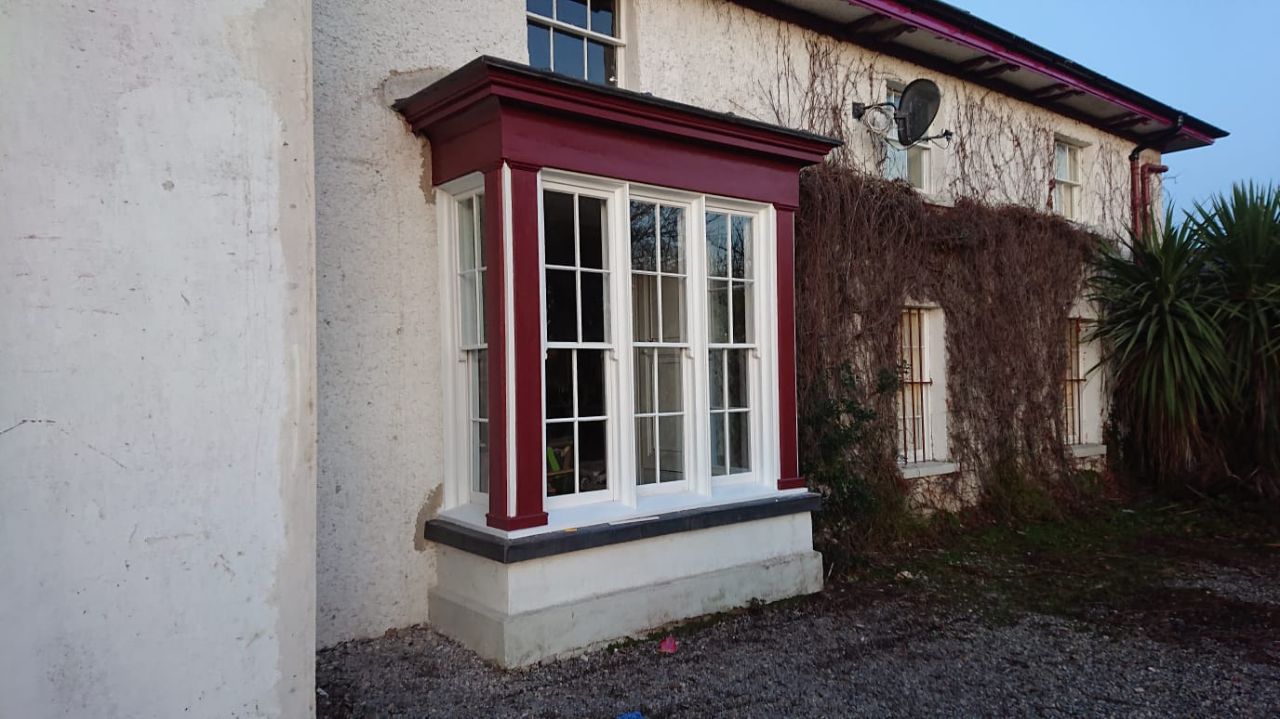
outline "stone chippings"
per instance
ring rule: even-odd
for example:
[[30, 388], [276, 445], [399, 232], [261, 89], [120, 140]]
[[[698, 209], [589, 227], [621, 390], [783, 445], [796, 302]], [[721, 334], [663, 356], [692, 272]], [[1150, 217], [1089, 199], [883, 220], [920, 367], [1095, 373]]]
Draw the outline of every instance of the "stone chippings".
[[[486, 664], [461, 646], [423, 627], [401, 630], [381, 639], [345, 643], [319, 653], [317, 705], [321, 716], [534, 717], [614, 717], [632, 710], [649, 717], [1128, 716], [1275, 716], [1280, 713], [1280, 667], [1266, 657], [1250, 657], [1208, 640], [1187, 644], [1159, 643], [1136, 632], [1031, 613], [1001, 623], [982, 616], [981, 607], [951, 606], [941, 609], [900, 597], [852, 607], [823, 597], [748, 611], [682, 635], [675, 655], [661, 655], [652, 639], [527, 669], [505, 672]], [[1255, 576], [1256, 593], [1274, 596], [1273, 581]]]

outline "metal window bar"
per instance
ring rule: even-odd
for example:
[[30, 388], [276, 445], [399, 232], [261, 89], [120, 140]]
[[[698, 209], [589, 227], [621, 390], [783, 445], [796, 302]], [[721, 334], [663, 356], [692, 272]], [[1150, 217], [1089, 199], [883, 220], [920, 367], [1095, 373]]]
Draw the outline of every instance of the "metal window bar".
[[1082, 411], [1085, 380], [1081, 352], [1081, 340], [1083, 321], [1077, 318], [1068, 320], [1067, 333], [1068, 356], [1067, 371], [1064, 380], [1064, 440], [1068, 445], [1081, 444], [1083, 435]]
[[901, 318], [900, 361], [900, 395], [898, 399], [898, 460], [903, 463], [921, 462], [932, 460], [928, 431], [928, 390], [931, 383], [925, 372], [924, 316], [925, 310], [920, 308], [908, 308], [903, 310]]

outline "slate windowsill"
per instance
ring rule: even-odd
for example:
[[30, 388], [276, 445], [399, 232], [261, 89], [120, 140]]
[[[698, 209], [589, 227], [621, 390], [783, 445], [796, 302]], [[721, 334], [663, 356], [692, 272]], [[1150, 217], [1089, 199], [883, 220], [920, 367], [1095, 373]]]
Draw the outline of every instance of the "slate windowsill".
[[820, 495], [810, 492], [796, 492], [766, 498], [671, 512], [635, 520], [628, 520], [549, 532], [511, 539], [480, 530], [453, 519], [441, 517], [426, 522], [424, 533], [426, 539], [503, 563], [513, 563], [593, 548], [678, 533], [805, 512], [820, 511], [822, 502]]

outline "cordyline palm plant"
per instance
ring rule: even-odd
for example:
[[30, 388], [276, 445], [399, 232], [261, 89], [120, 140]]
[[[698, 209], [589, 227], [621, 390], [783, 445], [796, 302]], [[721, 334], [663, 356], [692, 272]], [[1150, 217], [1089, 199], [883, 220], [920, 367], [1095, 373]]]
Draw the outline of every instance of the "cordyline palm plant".
[[1181, 478], [1196, 465], [1201, 452], [1210, 445], [1205, 421], [1227, 405], [1226, 352], [1221, 324], [1222, 306], [1205, 285], [1209, 270], [1201, 244], [1195, 237], [1190, 224], [1176, 225], [1170, 212], [1159, 230], [1140, 240], [1103, 248], [1096, 261], [1090, 295], [1101, 311], [1091, 334], [1102, 341], [1104, 360], [1112, 376], [1115, 415], [1122, 435], [1128, 438], [1138, 464], [1159, 481]]
[[1229, 411], [1221, 417], [1220, 434], [1228, 467], [1256, 491], [1273, 495], [1280, 487], [1275, 482], [1280, 465], [1280, 188], [1236, 184], [1230, 193], [1213, 198], [1207, 205], [1199, 205], [1186, 218], [1205, 253], [1208, 288], [1221, 310], [1220, 321], [1225, 349], [1227, 378], [1233, 403]]
[[1159, 233], [1101, 252], [1091, 283], [1093, 298], [1102, 314], [1093, 334], [1102, 340], [1104, 356], [1114, 382], [1114, 406], [1118, 427], [1138, 465], [1159, 482], [1232, 480], [1263, 496], [1280, 497], [1280, 190], [1240, 185], [1188, 214], [1180, 227], [1169, 212]]

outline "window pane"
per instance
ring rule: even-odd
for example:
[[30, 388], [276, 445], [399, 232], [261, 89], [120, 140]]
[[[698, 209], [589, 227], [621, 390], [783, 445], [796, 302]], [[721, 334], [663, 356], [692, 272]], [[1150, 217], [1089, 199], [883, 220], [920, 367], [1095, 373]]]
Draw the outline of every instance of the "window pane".
[[655, 216], [655, 204], [633, 201], [630, 204], [630, 225], [631, 261], [633, 270], [650, 271], [656, 271]]
[[573, 493], [575, 480], [574, 423], [570, 422], [546, 424], [547, 450], [547, 496], [556, 496]]
[[636, 446], [637, 470], [637, 483], [641, 485], [652, 484], [657, 481], [657, 449], [654, 432], [655, 418], [649, 417], [636, 418]]
[[732, 216], [731, 261], [732, 277], [741, 279], [751, 277], [752, 270], [751, 265], [751, 248], [752, 221], [750, 217]]
[[459, 277], [459, 289], [461, 336], [463, 345], [474, 345], [478, 342], [477, 323], [477, 314], [476, 273], [472, 271], [462, 273]]
[[684, 274], [684, 209], [676, 207], [662, 207], [660, 224], [662, 271], [668, 273]]
[[552, 0], [527, 0], [526, 5], [527, 11], [548, 17], [552, 17]]
[[604, 416], [606, 412], [606, 392], [604, 376], [604, 352], [599, 350], [577, 350], [577, 403], [577, 417], [589, 417]]
[[1068, 146], [1063, 143], [1055, 143], [1055, 179], [1070, 180], [1069, 161], [1069, 155]]
[[606, 421], [580, 422], [578, 426], [579, 438], [579, 492], [603, 490], [607, 488], [607, 458]]
[[575, 278], [576, 273], [568, 270], [546, 270], [546, 306], [547, 340], [553, 342], [571, 342], [577, 340], [577, 290]]
[[646, 275], [634, 274], [632, 278], [633, 322], [634, 342], [655, 342], [659, 340], [658, 331], [658, 300], [657, 293], [658, 275]]
[[476, 490], [483, 493], [487, 493], [489, 489], [489, 457], [488, 422], [476, 422], [477, 433], [476, 440], [478, 473]]
[[658, 378], [658, 392], [659, 412], [679, 412], [683, 410], [682, 387], [682, 362], [681, 357], [684, 350], [663, 348], [658, 350], [657, 360]]
[[586, 0], [557, 0], [557, 10], [556, 19], [563, 22], [583, 28], [587, 28], [587, 4]]
[[729, 315], [729, 280], [708, 280], [708, 323], [709, 341], [713, 343], [726, 343], [730, 341]]
[[565, 418], [574, 416], [572, 358], [573, 350], [561, 349], [548, 349], [545, 364], [545, 408], [547, 418]]
[[726, 350], [727, 372], [728, 406], [732, 408], [745, 408], [749, 406], [749, 393], [748, 350]]
[[606, 340], [606, 312], [607, 308], [606, 283], [606, 276], [602, 273], [584, 271], [580, 273], [582, 308], [582, 342], [602, 342]]
[[658, 417], [660, 457], [660, 481], [665, 482], [684, 480], [683, 418], [679, 416]]
[[552, 265], [577, 266], [574, 245], [574, 196], [569, 194], [549, 191], [544, 193], [543, 204], [544, 208], [545, 264]]
[[594, 41], [587, 41], [587, 68], [586, 79], [591, 82], [599, 84], [612, 84], [616, 80], [613, 59], [613, 48]]
[[706, 218], [707, 264], [707, 272], [709, 276], [720, 277], [728, 277], [729, 272], [728, 263], [728, 219], [726, 215], [717, 213], [707, 213]]
[[475, 233], [476, 253], [478, 260], [478, 267], [482, 269], [486, 267], [487, 249], [484, 242], [485, 234], [484, 211], [485, 207], [484, 200], [484, 193], [476, 194], [472, 199], [473, 205], [475, 212], [475, 223], [476, 229]]
[[458, 269], [465, 271], [475, 267], [475, 217], [471, 198], [457, 204], [458, 216]]
[[580, 79], [585, 79], [584, 56], [584, 38], [556, 31], [553, 34], [554, 71], [566, 75]]
[[925, 148], [914, 146], [907, 150], [907, 171], [906, 178], [911, 185], [918, 189], [923, 189], [925, 185]]
[[728, 414], [729, 424], [730, 473], [737, 473], [750, 471], [749, 430], [749, 412], [733, 412]]
[[487, 350], [478, 350], [473, 353], [475, 361], [471, 363], [473, 368], [472, 377], [475, 399], [473, 409], [473, 417], [484, 419], [488, 418], [488, 373]]
[[737, 343], [746, 343], [751, 341], [750, 333], [751, 325], [751, 285], [743, 282], [731, 282], [732, 288], [732, 336], [731, 341]]
[[598, 198], [579, 196], [579, 220], [580, 266], [586, 268], [605, 269], [606, 247], [604, 229], [606, 204], [604, 200]]
[[669, 276], [661, 276], [662, 342], [682, 342], [685, 336], [684, 279], [679, 277]]
[[590, 29], [596, 32], [607, 35], [615, 36], [615, 0], [591, 0], [591, 6]]
[[724, 475], [728, 473], [726, 465], [727, 448], [726, 425], [726, 413], [713, 412], [710, 416], [710, 447], [712, 474], [716, 476]]
[[907, 167], [906, 150], [891, 145], [886, 142], [884, 147], [885, 155], [885, 161], [884, 172], [886, 179], [907, 179]]
[[635, 407], [637, 413], [650, 413], [654, 411], [654, 404], [655, 388], [654, 390], [656, 349], [652, 348], [636, 348], [635, 353]]
[[478, 331], [478, 342], [483, 345], [487, 340], [485, 316], [485, 285], [486, 271], [479, 271], [477, 274], [477, 305], [476, 320]]
[[710, 405], [711, 409], [719, 409], [724, 407], [725, 381], [725, 371], [724, 367], [726, 350], [710, 350], [709, 355], [709, 385]]
[[533, 69], [551, 70], [551, 52], [550, 39], [551, 33], [550, 28], [531, 22], [527, 26], [527, 41], [529, 53], [529, 64]]

